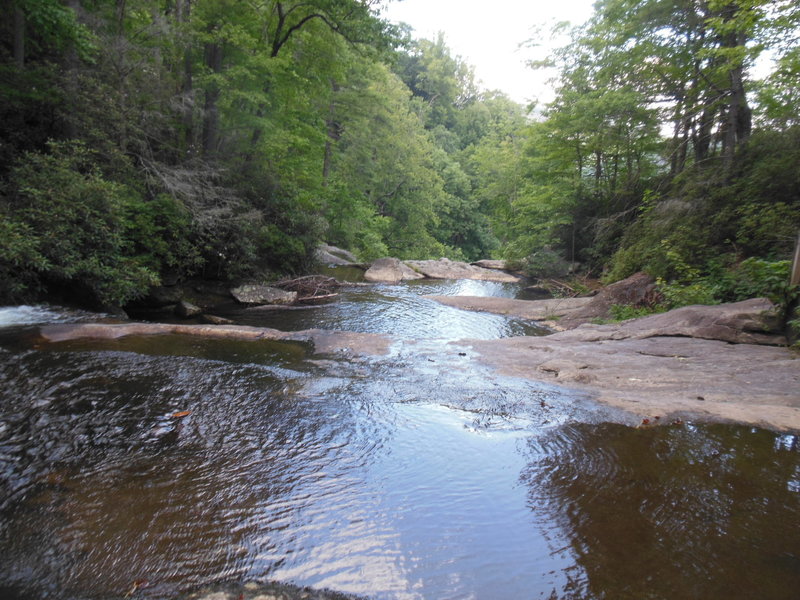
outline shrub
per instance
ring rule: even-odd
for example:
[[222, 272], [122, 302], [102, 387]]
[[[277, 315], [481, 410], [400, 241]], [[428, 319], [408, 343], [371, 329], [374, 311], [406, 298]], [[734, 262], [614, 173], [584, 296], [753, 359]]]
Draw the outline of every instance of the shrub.
[[546, 278], [561, 277], [568, 274], [570, 269], [569, 263], [556, 252], [548, 248], [544, 248], [531, 254], [524, 260], [523, 269], [526, 275], [532, 278]]
[[75, 142], [49, 143], [49, 154], [26, 153], [11, 173], [11, 192], [5, 204], [2, 233], [8, 245], [0, 256], [3, 270], [8, 277], [11, 300], [24, 297], [44, 287], [60, 286], [77, 292], [88, 292], [97, 302], [109, 304], [120, 304], [146, 292], [148, 286], [157, 283], [158, 276], [152, 265], [132, 254], [132, 242], [125, 209], [131, 202], [140, 201], [135, 190], [123, 184], [106, 180], [95, 165], [92, 153], [83, 145]]

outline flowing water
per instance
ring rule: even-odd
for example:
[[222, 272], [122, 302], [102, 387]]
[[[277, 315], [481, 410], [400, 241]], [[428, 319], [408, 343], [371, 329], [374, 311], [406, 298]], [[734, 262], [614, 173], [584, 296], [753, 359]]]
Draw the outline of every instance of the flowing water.
[[[638, 429], [610, 422], [613, 415], [559, 388], [498, 375], [477, 364], [468, 345], [457, 340], [543, 333], [529, 324], [504, 317], [459, 311], [423, 299], [424, 294], [516, 295], [516, 287], [474, 282], [429, 282], [352, 289], [335, 305], [292, 311], [230, 311], [240, 322], [289, 329], [318, 327], [391, 334], [395, 342], [387, 356], [358, 359], [316, 355], [303, 343], [207, 340], [178, 336], [39, 344], [36, 324], [92, 320], [94, 315], [37, 307], [0, 308], [0, 598], [123, 598], [168, 598], [212, 582], [280, 581], [385, 599], [515, 599], [519, 598], [662, 599], [796, 598], [800, 587], [800, 450], [797, 437], [747, 427], [685, 424]], [[149, 582], [133, 592], [132, 583]]]

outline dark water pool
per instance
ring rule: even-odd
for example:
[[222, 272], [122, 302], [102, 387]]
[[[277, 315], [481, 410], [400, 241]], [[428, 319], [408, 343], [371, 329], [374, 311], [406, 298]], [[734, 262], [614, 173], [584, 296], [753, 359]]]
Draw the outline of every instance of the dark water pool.
[[[333, 589], [380, 599], [514, 599], [518, 598], [653, 599], [797, 598], [800, 581], [800, 445], [797, 437], [745, 427], [685, 424], [639, 429], [611, 423], [601, 409], [560, 389], [496, 375], [473, 362], [469, 348], [429, 335], [400, 335], [389, 356], [357, 360], [314, 356], [304, 344], [200, 340], [178, 336], [36, 346], [34, 321], [87, 319], [86, 315], [56, 311], [25, 319], [14, 308], [0, 318], [0, 446], [0, 598], [123, 598], [136, 580], [149, 582], [134, 598], [167, 598], [215, 581], [280, 581]], [[346, 315], [343, 306], [296, 312], [338, 322], [375, 322], [373, 301], [358, 297], [350, 308], [365, 307], [362, 319]], [[463, 312], [457, 331], [505, 332], [502, 317], [490, 329], [482, 315]], [[393, 324], [407, 319], [417, 331], [439, 332], [444, 325], [409, 317], [387, 300]], [[391, 287], [356, 293], [392, 295]], [[417, 309], [422, 300], [399, 298]], [[414, 287], [399, 294], [422, 295]]]

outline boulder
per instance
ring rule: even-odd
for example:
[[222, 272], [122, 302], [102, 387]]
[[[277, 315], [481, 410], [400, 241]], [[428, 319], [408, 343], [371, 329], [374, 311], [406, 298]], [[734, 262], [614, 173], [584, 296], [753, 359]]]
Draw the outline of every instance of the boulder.
[[[786, 345], [786, 339], [781, 332], [781, 324], [777, 309], [773, 303], [765, 298], [756, 298], [734, 303], [707, 306], [703, 305], [686, 306], [662, 313], [609, 325], [597, 325], [585, 324], [575, 329], [554, 334], [552, 339], [587, 342], [673, 336], [686, 337], [736, 343], [776, 345]], [[560, 325], [574, 316], [578, 310], [562, 318]]]
[[419, 274], [398, 259], [394, 258], [382, 258], [373, 262], [369, 269], [365, 273], [363, 278], [367, 281], [377, 283], [397, 283], [408, 280], [423, 279], [424, 275]]
[[297, 293], [259, 284], [246, 284], [230, 290], [231, 294], [238, 303], [249, 305], [286, 305], [294, 303], [297, 298]]
[[174, 286], [155, 286], [150, 289], [145, 297], [131, 304], [138, 306], [143, 306], [153, 308], [175, 305], [183, 299], [183, 291], [180, 287]]
[[175, 310], [175, 314], [183, 318], [191, 318], [202, 314], [202, 309], [199, 307], [187, 301], [183, 300], [176, 305]]
[[654, 279], [645, 273], [640, 272], [604, 288], [588, 303], [581, 309], [573, 312], [560, 321], [559, 325], [565, 329], [570, 329], [597, 319], [605, 319], [611, 316], [610, 312], [612, 305], [630, 305], [637, 306], [650, 304], [655, 299], [657, 292]]
[[327, 265], [349, 265], [357, 262], [358, 259], [349, 251], [333, 246], [325, 244], [321, 244], [315, 252], [315, 258], [317, 262]]
[[457, 261], [452, 261], [446, 258], [442, 258], [438, 260], [405, 261], [411, 268], [427, 277], [435, 279], [468, 279], [499, 282], [504, 283], [517, 283], [522, 279], [507, 272], [484, 268]]
[[511, 270], [507, 268], [507, 261], [503, 260], [481, 259], [483, 260], [476, 261], [469, 264], [479, 267], [488, 269], [501, 270]]

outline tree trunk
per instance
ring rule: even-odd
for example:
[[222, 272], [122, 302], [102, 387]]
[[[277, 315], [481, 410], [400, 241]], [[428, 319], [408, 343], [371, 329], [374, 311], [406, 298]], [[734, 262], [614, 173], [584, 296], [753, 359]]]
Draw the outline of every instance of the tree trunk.
[[[193, 60], [191, 44], [188, 40], [184, 40], [184, 44], [181, 85], [180, 114], [181, 130], [178, 134], [178, 148], [187, 156], [191, 157], [194, 153], [195, 144], [194, 129], [194, 100], [193, 77]], [[178, 28], [188, 23], [191, 16], [192, 0], [177, 0], [175, 6], [175, 22]]]
[[341, 125], [336, 119], [335, 110], [336, 106], [335, 102], [336, 98], [336, 94], [340, 88], [336, 81], [331, 80], [331, 86], [332, 92], [329, 107], [328, 116], [326, 120], [326, 127], [327, 135], [325, 145], [323, 162], [322, 185], [327, 188], [330, 171], [331, 162], [332, 158], [333, 144], [339, 140], [341, 136]]
[[[728, 92], [728, 101], [726, 109], [726, 117], [723, 127], [722, 151], [724, 168], [728, 170], [732, 167], [733, 159], [738, 146], [750, 136], [752, 125], [752, 112], [747, 103], [744, 81], [744, 67], [738, 63], [729, 70], [730, 88]], [[743, 46], [746, 40], [744, 34], [732, 34], [726, 44], [727, 47]]]
[[[216, 152], [218, 144], [219, 128], [219, 113], [217, 103], [220, 93], [219, 87], [216, 83], [212, 83], [206, 91], [205, 97], [204, 114], [203, 139], [203, 155], [208, 156]], [[222, 56], [223, 54], [221, 45], [216, 43], [206, 43], [205, 48], [206, 63], [213, 73], [219, 73], [222, 69]]]
[[693, 143], [695, 151], [695, 162], [698, 164], [703, 162], [708, 156], [711, 143], [713, 123], [714, 123], [714, 112], [712, 108], [706, 107], [702, 112], [693, 134]]
[[[67, 53], [67, 65], [66, 84], [67, 100], [66, 134], [69, 139], [75, 139], [78, 135], [78, 128], [74, 117], [78, 114], [79, 75], [80, 61], [76, 49], [72, 46]], [[68, 7], [79, 16], [81, 7], [80, 0], [68, 0]]]
[[24, 68], [25, 62], [25, 15], [21, 8], [17, 7], [14, 9], [13, 30], [13, 56], [15, 64], [21, 69]]

